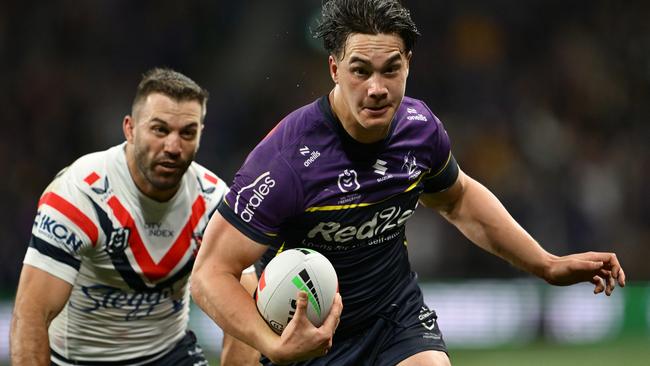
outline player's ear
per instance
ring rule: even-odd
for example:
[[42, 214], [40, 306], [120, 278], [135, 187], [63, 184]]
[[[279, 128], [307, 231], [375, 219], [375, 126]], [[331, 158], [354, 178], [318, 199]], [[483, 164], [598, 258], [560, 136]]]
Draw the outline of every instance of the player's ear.
[[329, 67], [330, 75], [335, 84], [338, 84], [338, 66], [336, 58], [332, 55], [330, 55], [328, 59], [328, 63]]
[[412, 56], [412, 51], [409, 51], [406, 55], [406, 75], [408, 76], [409, 71], [410, 67], [410, 63]]
[[123, 123], [123, 132], [126, 139], [128, 143], [133, 143], [134, 135], [135, 122], [132, 116], [127, 114], [124, 118]]

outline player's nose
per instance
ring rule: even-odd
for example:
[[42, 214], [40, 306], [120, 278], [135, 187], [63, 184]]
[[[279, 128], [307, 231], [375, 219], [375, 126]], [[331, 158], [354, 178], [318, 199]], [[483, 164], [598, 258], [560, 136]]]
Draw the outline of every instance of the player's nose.
[[368, 94], [369, 97], [375, 99], [382, 99], [387, 96], [388, 92], [386, 85], [383, 79], [380, 75], [375, 74], [370, 77], [369, 81]]

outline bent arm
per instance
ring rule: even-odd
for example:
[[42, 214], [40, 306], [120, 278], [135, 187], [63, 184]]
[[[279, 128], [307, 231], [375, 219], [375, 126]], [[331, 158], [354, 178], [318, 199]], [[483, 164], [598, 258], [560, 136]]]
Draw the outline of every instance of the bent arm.
[[506, 260], [515, 266], [526, 271], [542, 277], [549, 261], [555, 257], [546, 251], [516, 222], [497, 198], [486, 188], [478, 182], [460, 171], [456, 182], [447, 190], [433, 194], [423, 194], [420, 198], [420, 202], [425, 206], [436, 210], [447, 220], [455, 226], [471, 241], [485, 250]]
[[240, 276], [243, 270], [256, 261], [265, 251], [266, 247], [254, 242], [241, 233], [217, 212], [210, 221], [206, 230], [193, 270], [191, 278], [191, 291], [195, 303], [222, 328], [224, 332], [241, 340], [265, 354], [270, 351], [272, 341], [277, 336], [266, 324], [258, 312], [250, 293], [240, 283]]
[[485, 250], [502, 258], [519, 268], [538, 276], [554, 285], [566, 285], [585, 281], [593, 283], [596, 287], [596, 293], [606, 290], [607, 295], [612, 293], [615, 278], [622, 287], [625, 283], [625, 275], [614, 253], [604, 253], [590, 252], [558, 257], [547, 252], [516, 222], [499, 201], [488, 189], [461, 171], [456, 182], [448, 189], [440, 193], [422, 195], [420, 200], [424, 206], [435, 209], [454, 225], [470, 240]]
[[[234, 337], [226, 333], [224, 333], [223, 345], [221, 355], [220, 365], [224, 366], [233, 365], [239, 366], [250, 365], [259, 365], [260, 353], [255, 349], [240, 341]], [[254, 272], [249, 273], [243, 273], [241, 277], [240, 283], [246, 290], [252, 296], [256, 289], [257, 285], [257, 277]]]
[[48, 331], [49, 324], [63, 308], [70, 296], [72, 285], [67, 282], [44, 271], [26, 264], [22, 269], [12, 317], [10, 342], [11, 348], [11, 364], [16, 366], [27, 365], [50, 365], [50, 357]]

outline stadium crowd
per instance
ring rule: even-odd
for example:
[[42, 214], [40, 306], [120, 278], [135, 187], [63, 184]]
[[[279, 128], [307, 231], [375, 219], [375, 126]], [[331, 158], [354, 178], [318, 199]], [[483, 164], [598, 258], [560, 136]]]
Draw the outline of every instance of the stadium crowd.
[[[525, 2], [405, 1], [422, 33], [412, 64], [413, 74], [406, 94], [423, 98], [444, 123], [454, 143], [453, 151], [461, 167], [489, 187], [527, 230], [556, 255], [586, 249], [617, 252], [630, 280], [650, 280], [650, 271], [644, 260], [650, 256], [650, 131], [645, 121], [650, 114], [650, 33], [647, 20], [650, 6], [641, 2], [581, 1], [571, 2], [534, 0]], [[131, 82], [152, 65], [166, 65], [191, 75], [211, 92], [203, 144], [197, 160], [229, 181], [247, 153], [288, 110], [311, 101], [328, 92], [331, 85], [320, 45], [309, 36], [310, 19], [316, 18], [321, 1], [231, 2], [136, 2], [106, 0], [91, 2], [45, 2], [36, 7], [28, 2], [0, 2], [0, 105], [4, 133], [0, 134], [0, 165], [7, 174], [0, 182], [0, 230], [4, 243], [0, 247], [0, 289], [11, 295], [16, 285], [40, 191], [63, 166], [82, 154], [114, 145], [122, 139], [119, 123], [133, 93]], [[524, 275], [474, 247], [445, 222], [419, 218], [417, 214], [409, 227], [411, 261], [424, 280], [469, 277], [511, 277]]]

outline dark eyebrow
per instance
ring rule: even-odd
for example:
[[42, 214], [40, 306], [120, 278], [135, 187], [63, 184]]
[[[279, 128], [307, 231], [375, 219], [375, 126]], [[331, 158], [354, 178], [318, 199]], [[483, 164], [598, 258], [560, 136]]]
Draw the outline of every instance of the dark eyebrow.
[[[200, 123], [196, 121], [192, 121], [183, 126], [182, 129], [193, 128], [198, 128], [199, 125], [200, 127]], [[168, 122], [158, 117], [154, 117], [148, 122], [153, 123], [159, 123], [164, 125], [167, 126], [169, 125]]]
[[[361, 58], [361, 57], [354, 55], [350, 57], [349, 63], [351, 64], [356, 62], [360, 62], [364, 64], [370, 64], [369, 60]], [[387, 60], [384, 64], [384, 66], [389, 65], [401, 59], [401, 53], [396, 53]]]
[[167, 125], [168, 125], [168, 122], [164, 120], [157, 117], [153, 117], [149, 122], [156, 122], [161, 123]]

